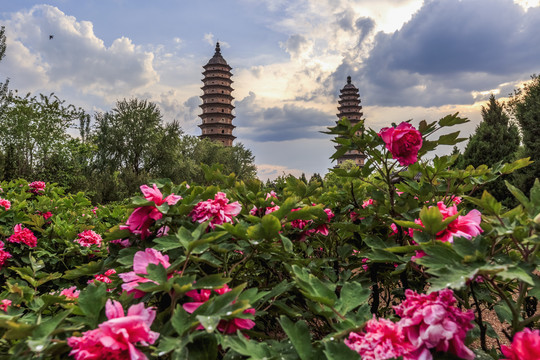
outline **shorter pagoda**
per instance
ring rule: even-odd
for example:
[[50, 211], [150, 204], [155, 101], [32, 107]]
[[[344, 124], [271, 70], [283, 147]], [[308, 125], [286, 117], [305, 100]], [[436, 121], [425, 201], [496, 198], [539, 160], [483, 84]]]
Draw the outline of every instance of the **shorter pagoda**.
[[200, 117], [202, 122], [199, 126], [202, 131], [200, 138], [207, 138], [213, 141], [219, 141], [225, 146], [232, 146], [235, 137], [232, 133], [235, 126], [231, 123], [235, 117], [232, 113], [234, 107], [232, 103], [233, 98], [231, 94], [233, 90], [231, 86], [233, 82], [231, 79], [232, 75], [230, 71], [232, 69], [221, 55], [219, 42], [217, 42], [214, 56], [203, 66], [204, 70], [203, 86], [202, 89], [204, 93], [201, 97], [203, 103], [199, 106], [203, 109]]
[[[355, 126], [361, 121], [363, 121], [362, 116], [363, 116], [362, 109], [360, 102], [359, 90], [351, 83], [351, 76], [347, 76], [347, 84], [340, 91], [338, 111], [337, 117], [340, 119], [345, 117], [350, 121], [351, 126]], [[336, 167], [338, 167], [346, 161], [351, 160], [358, 166], [362, 167], [364, 165], [364, 161], [366, 157], [360, 150], [349, 150], [339, 158], [338, 157]], [[339, 149], [342, 145], [337, 145], [335, 149]], [[361, 135], [360, 130], [355, 135]]]

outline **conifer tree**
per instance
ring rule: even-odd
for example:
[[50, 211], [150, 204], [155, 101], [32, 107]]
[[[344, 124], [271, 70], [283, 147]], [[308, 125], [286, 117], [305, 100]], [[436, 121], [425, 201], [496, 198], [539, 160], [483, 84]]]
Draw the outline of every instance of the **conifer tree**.
[[[506, 113], [503, 104], [499, 103], [492, 94], [489, 99], [487, 106], [482, 108], [482, 121], [476, 129], [475, 133], [471, 136], [460, 161], [465, 166], [472, 165], [476, 167], [484, 164], [490, 167], [499, 162], [510, 162], [514, 160], [520, 143], [519, 131], [517, 126], [510, 122], [509, 116]], [[504, 200], [511, 197], [505, 186], [503, 179], [499, 179], [493, 183], [487, 185], [485, 189], [499, 200]]]
[[512, 114], [520, 126], [523, 139], [522, 143], [522, 147], [519, 152], [519, 157], [529, 157], [535, 162], [515, 173], [515, 184], [524, 192], [528, 195], [530, 190], [533, 185], [536, 178], [540, 178], [540, 161], [539, 157], [540, 151], [540, 76], [533, 75], [531, 82], [525, 85], [523, 89], [516, 90], [514, 95], [509, 103]]

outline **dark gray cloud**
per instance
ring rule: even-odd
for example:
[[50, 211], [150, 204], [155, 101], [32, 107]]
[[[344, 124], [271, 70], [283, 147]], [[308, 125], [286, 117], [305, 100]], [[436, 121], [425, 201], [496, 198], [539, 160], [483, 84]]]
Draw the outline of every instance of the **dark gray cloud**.
[[[473, 1], [439, 0], [429, 1], [399, 30], [392, 34], [378, 33], [375, 37], [374, 46], [366, 60], [360, 64], [357, 58], [345, 57], [343, 62], [326, 82], [335, 92], [343, 86], [343, 79], [350, 74], [357, 87], [368, 95], [365, 100], [371, 105], [399, 106], [403, 105], [422, 106], [438, 106], [446, 104], [469, 104], [475, 102], [471, 91], [483, 91], [493, 89], [506, 82], [525, 80], [540, 69], [540, 6], [526, 11], [511, 0], [477, 0]], [[365, 31], [358, 23], [366, 20], [359, 19], [356, 25], [361, 34]]]
[[250, 92], [249, 96], [235, 103], [237, 116], [234, 122], [237, 127], [236, 131], [239, 137], [246, 137], [253, 141], [263, 142], [272, 141], [285, 141], [290, 140], [324, 138], [329, 136], [319, 132], [332, 125], [335, 119], [333, 114], [328, 114], [313, 108], [307, 108], [290, 104], [286, 104], [282, 107], [277, 107], [263, 108], [257, 104], [255, 93]]

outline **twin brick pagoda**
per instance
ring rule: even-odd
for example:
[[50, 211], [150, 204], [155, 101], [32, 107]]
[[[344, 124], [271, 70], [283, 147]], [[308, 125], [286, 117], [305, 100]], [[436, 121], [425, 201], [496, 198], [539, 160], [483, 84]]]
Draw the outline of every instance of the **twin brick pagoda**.
[[224, 146], [231, 146], [235, 138], [233, 131], [235, 127], [232, 122], [235, 117], [232, 113], [234, 107], [232, 103], [233, 98], [231, 94], [233, 90], [231, 76], [232, 78], [231, 68], [221, 54], [219, 42], [217, 42], [214, 55], [203, 68], [205, 69], [202, 89], [204, 93], [201, 97], [203, 101], [202, 107], [202, 114], [198, 116], [201, 118], [202, 122], [199, 126], [202, 131], [201, 138], [207, 138], [213, 141], [217, 141], [222, 142]]
[[[363, 121], [362, 116], [363, 116], [362, 109], [360, 102], [359, 90], [351, 83], [351, 77], [347, 76], [347, 84], [340, 91], [338, 111], [337, 117], [340, 119], [345, 117], [350, 121], [351, 126], [355, 126], [361, 121]], [[352, 160], [356, 165], [361, 167], [364, 165], [364, 161], [366, 157], [360, 150], [349, 150], [344, 155], [337, 159], [337, 166], [348, 160]], [[358, 131], [356, 135], [360, 136], [362, 132]], [[340, 148], [339, 144], [336, 148]]]
[[[232, 69], [221, 55], [220, 45], [217, 41], [214, 55], [203, 67], [205, 71], [203, 73], [204, 77], [202, 81], [204, 85], [201, 89], [205, 93], [201, 96], [203, 103], [199, 106], [203, 109], [200, 117], [202, 122], [199, 126], [202, 131], [201, 138], [207, 138], [213, 141], [219, 141], [225, 146], [232, 146], [233, 142], [236, 137], [232, 134], [235, 127], [232, 122], [235, 117], [232, 113], [234, 106], [232, 105], [233, 97], [231, 94], [233, 90], [232, 85]], [[347, 117], [353, 126], [359, 123], [362, 119], [363, 114], [358, 90], [351, 82], [351, 77], [348, 76], [346, 85], [341, 90], [337, 118]], [[350, 150], [337, 160], [337, 167], [347, 160], [351, 160], [358, 166], [364, 166], [364, 161], [366, 156], [359, 150]]]

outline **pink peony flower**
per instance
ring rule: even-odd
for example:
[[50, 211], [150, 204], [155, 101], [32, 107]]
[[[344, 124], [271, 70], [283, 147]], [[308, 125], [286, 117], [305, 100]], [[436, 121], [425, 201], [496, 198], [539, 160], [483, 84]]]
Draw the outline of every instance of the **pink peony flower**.
[[12, 301], [8, 299], [4, 299], [0, 301], [0, 310], [4, 310], [2, 311], [7, 312], [7, 308], [12, 305]]
[[41, 181], [35, 181], [33, 182], [28, 184], [32, 193], [37, 194], [44, 192], [44, 190], [46, 186], [45, 182]]
[[114, 239], [116, 240], [111, 240], [110, 243], [117, 244], [121, 247], [124, 248], [129, 247], [130, 245], [130, 240], [128, 239]]
[[[312, 220], [306, 220], [299, 219], [295, 220], [292, 220], [291, 222], [291, 226], [294, 228], [300, 229], [301, 230], [312, 222]], [[291, 212], [297, 211], [303, 209], [301, 208], [294, 208], [296, 209], [291, 209]]]
[[278, 199], [277, 194], [272, 190], [271, 189], [270, 193], [267, 193], [265, 199], [266, 200], [267, 200], [272, 197], [276, 199]]
[[406, 298], [402, 303], [394, 307], [396, 314], [402, 318], [397, 324], [402, 327], [407, 340], [413, 345], [415, 350], [409, 354], [404, 359], [419, 359], [432, 360], [430, 349], [442, 352], [449, 352], [463, 359], [470, 360], [475, 359], [475, 354], [465, 346], [464, 342], [467, 332], [473, 328], [474, 313], [470, 310], [465, 313], [455, 306], [456, 301], [452, 290], [447, 289], [429, 294], [419, 294], [407, 288], [405, 292]]
[[388, 128], [383, 128], [378, 134], [383, 140], [388, 151], [392, 154], [393, 158], [399, 161], [400, 165], [407, 166], [417, 162], [417, 155], [422, 146], [422, 137], [419, 131], [414, 128], [410, 123], [403, 122], [395, 128], [392, 127]]
[[144, 251], [140, 251], [135, 254], [133, 262], [133, 271], [125, 273], [122, 273], [118, 275], [124, 282], [122, 285], [122, 289], [128, 293], [133, 293], [135, 299], [144, 296], [145, 292], [135, 289], [141, 283], [153, 281], [139, 275], [143, 275], [147, 274], [147, 268], [149, 264], [154, 264], [156, 265], [161, 264], [166, 269], [170, 266], [169, 257], [152, 248], [148, 248]]
[[[143, 239], [149, 235], [150, 235], [149, 228], [155, 221], [161, 219], [163, 215], [155, 206], [144, 206], [135, 209], [127, 220], [126, 225], [120, 226], [120, 229], [128, 229], [131, 233], [140, 234]], [[171, 194], [164, 198], [156, 184], [151, 188], [146, 185], [142, 185], [140, 188], [145, 198], [149, 201], [153, 201], [157, 207], [165, 203], [172, 205], [176, 204], [183, 197]]]
[[80, 293], [76, 286], [73, 286], [62, 290], [59, 294], [64, 296], [69, 300], [74, 300], [78, 298]]
[[[249, 319], [235, 318], [229, 320], [220, 320], [217, 327], [218, 330], [226, 334], [232, 334], [239, 330], [245, 329], [249, 330], [255, 326], [255, 322]], [[212, 290], [210, 290], [203, 289], [199, 291], [195, 290], [188, 291], [185, 295], [195, 300], [194, 302], [188, 302], [182, 305], [185, 311], [192, 314], [196, 309], [210, 299]], [[221, 295], [232, 290], [225, 284], [222, 288], [213, 290], [215, 292]], [[255, 314], [255, 309], [249, 308], [243, 311], [244, 314]], [[204, 329], [203, 325], [199, 325], [196, 329]]]
[[45, 220], [46, 220], [52, 217], [53, 215], [49, 210], [48, 212], [42, 213], [43, 212], [38, 212], [38, 214], [42, 216], [44, 219]]
[[227, 199], [226, 194], [218, 191], [213, 200], [211, 199], [205, 201], [199, 202], [189, 214], [192, 218], [192, 220], [201, 223], [210, 220], [210, 227], [214, 228], [216, 225], [220, 225], [226, 222], [232, 223], [232, 218], [240, 213], [241, 209], [241, 205], [237, 201], [229, 204], [229, 199]]
[[0, 270], [7, 260], [8, 259], [12, 257], [10, 253], [4, 250], [4, 244], [1, 240], [0, 243]]
[[97, 247], [101, 247], [102, 237], [98, 234], [96, 233], [92, 230], [86, 230], [78, 234], [78, 239], [74, 240], [74, 242], [78, 242], [81, 246], [85, 247], [89, 247], [93, 245], [97, 245]]
[[262, 212], [264, 211], [264, 215], [266, 215], [275, 211], [279, 210], [280, 207], [277, 204], [276, 206], [270, 207], [266, 207], [266, 209], [262, 208], [259, 209], [255, 206], [249, 211], [250, 215], [257, 216], [262, 216]]
[[34, 235], [32, 231], [26, 228], [22, 228], [22, 224], [17, 224], [14, 228], [14, 234], [10, 236], [7, 240], [13, 243], [23, 243], [27, 245], [32, 248], [37, 246], [37, 239], [35, 235]]
[[374, 202], [373, 199], [370, 198], [370, 199], [364, 201], [362, 205], [362, 208], [367, 208], [365, 207], [369, 206], [373, 205]]
[[98, 209], [98, 207], [96, 206], [90, 211], [92, 211], [95, 216]]
[[[484, 231], [480, 228], [481, 218], [481, 214], [478, 210], [474, 209], [464, 216], [460, 215], [448, 225], [446, 229], [436, 234], [436, 239], [446, 242], [453, 242], [454, 237], [463, 237], [469, 239], [478, 235]], [[456, 205], [452, 205], [451, 207], [447, 207], [443, 202], [438, 202], [437, 205], [443, 217], [443, 220], [449, 217], [455, 216], [458, 212]], [[409, 235], [413, 238], [414, 231], [421, 231], [414, 229], [409, 229]], [[415, 219], [415, 223], [423, 225], [420, 219]]]
[[415, 250], [415, 256], [414, 254], [411, 258], [411, 261], [415, 262], [417, 260], [427, 255], [423, 250]]
[[392, 231], [391, 236], [394, 235], [398, 234], [398, 229], [396, 224], [394, 223], [393, 222], [390, 226], [390, 227]]
[[[456, 219], [449, 224], [446, 229], [437, 234], [437, 239], [447, 242], [453, 242], [453, 237], [463, 237], [470, 239], [478, 235], [484, 231], [480, 228], [481, 218], [481, 214], [478, 210], [474, 209], [464, 216], [459, 215]], [[455, 215], [458, 213], [456, 205], [447, 208], [443, 202], [438, 202], [437, 205], [444, 219]]]
[[142, 360], [148, 359], [135, 345], [147, 346], [154, 343], [160, 334], [149, 329], [156, 315], [154, 308], [145, 308], [143, 303], [133, 305], [129, 308], [126, 316], [120, 302], [108, 299], [106, 305], [106, 315], [108, 320], [100, 324], [98, 328], [84, 332], [82, 337], [72, 337], [68, 338], [67, 343], [73, 349], [70, 353], [76, 360], [97, 359]]
[[501, 345], [502, 354], [506, 357], [502, 360], [536, 360], [540, 359], [540, 330], [537, 329], [533, 330], [526, 328], [524, 330], [515, 334], [511, 346]]
[[104, 274], [98, 274], [94, 275], [94, 279], [89, 280], [87, 283], [90, 284], [96, 282], [94, 281], [102, 282], [106, 284], [110, 284], [114, 281], [108, 277], [115, 274], [116, 274], [116, 270], [112, 269], [108, 269]]
[[0, 206], [4, 207], [5, 210], [9, 210], [11, 206], [11, 202], [8, 200], [1, 198], [0, 199]]
[[406, 354], [413, 350], [412, 346], [406, 339], [400, 326], [388, 320], [382, 318], [377, 320], [374, 315], [373, 319], [368, 321], [362, 333], [351, 332], [348, 338], [344, 342], [350, 349], [357, 352], [363, 360], [384, 360], [397, 358]]
[[[329, 235], [327, 224], [322, 224], [313, 229], [307, 230], [305, 231], [305, 235], [309, 235], [319, 233], [322, 235], [327, 236]], [[333, 217], [335, 217], [334, 213], [329, 208], [324, 209], [324, 210], [327, 215], [327, 222], [329, 223]]]

